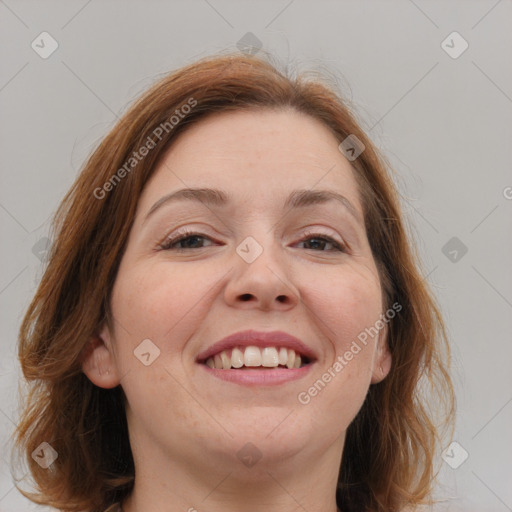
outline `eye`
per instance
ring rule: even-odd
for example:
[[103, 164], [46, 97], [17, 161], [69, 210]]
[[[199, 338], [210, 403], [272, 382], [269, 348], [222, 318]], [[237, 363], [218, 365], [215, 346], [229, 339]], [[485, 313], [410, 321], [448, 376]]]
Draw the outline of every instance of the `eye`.
[[[180, 252], [196, 249], [200, 249], [205, 247], [204, 240], [211, 240], [209, 237], [199, 232], [186, 231], [166, 239], [158, 246], [159, 249], [169, 251], [173, 250]], [[305, 248], [310, 250], [314, 250], [322, 252], [330, 252], [334, 251], [345, 252], [345, 246], [337, 241], [333, 238], [327, 235], [318, 233], [307, 233], [300, 243], [305, 243], [311, 246]], [[332, 249], [324, 249], [328, 246], [332, 246]]]
[[[318, 233], [307, 233], [300, 243], [305, 243], [310, 245], [312, 247], [304, 247], [307, 249], [320, 250], [320, 252], [329, 252], [334, 251], [345, 252], [345, 246], [337, 241], [331, 237], [327, 235]], [[323, 249], [328, 245], [334, 246], [334, 249], [327, 250]]]
[[[210, 240], [210, 238], [203, 234], [195, 232], [186, 231], [176, 235], [174, 237], [165, 239], [159, 246], [159, 249], [164, 250], [175, 250], [179, 252], [195, 249], [200, 249], [205, 246], [200, 244], [202, 240]], [[172, 247], [179, 244], [177, 248]]]

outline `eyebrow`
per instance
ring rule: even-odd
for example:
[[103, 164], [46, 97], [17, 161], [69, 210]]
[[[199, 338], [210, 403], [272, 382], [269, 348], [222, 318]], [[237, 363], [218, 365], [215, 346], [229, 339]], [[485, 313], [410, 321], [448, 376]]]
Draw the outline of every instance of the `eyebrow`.
[[[190, 200], [208, 205], [220, 207], [227, 205], [230, 201], [230, 195], [220, 189], [202, 188], [185, 188], [165, 195], [153, 204], [146, 216], [143, 222], [145, 223], [153, 213], [164, 205], [178, 201], [185, 200]], [[344, 206], [355, 219], [362, 225], [364, 224], [359, 212], [347, 198], [341, 194], [330, 190], [309, 190], [305, 189], [292, 191], [285, 202], [284, 209], [293, 209], [315, 205], [319, 205], [327, 203], [331, 201], [336, 201]]]

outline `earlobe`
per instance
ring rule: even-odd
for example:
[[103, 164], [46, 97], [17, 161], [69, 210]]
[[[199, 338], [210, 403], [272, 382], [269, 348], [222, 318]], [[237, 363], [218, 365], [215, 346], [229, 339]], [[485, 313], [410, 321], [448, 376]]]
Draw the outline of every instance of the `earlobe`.
[[387, 340], [387, 328], [385, 331], [380, 333], [377, 348], [377, 352], [372, 373], [371, 384], [379, 383], [385, 379], [391, 370], [392, 356], [389, 350]]
[[81, 359], [82, 363], [82, 370], [92, 383], [101, 388], [109, 389], [117, 386], [120, 382], [118, 371], [113, 358], [111, 352], [104, 342], [100, 335], [94, 335], [90, 340], [85, 348]]

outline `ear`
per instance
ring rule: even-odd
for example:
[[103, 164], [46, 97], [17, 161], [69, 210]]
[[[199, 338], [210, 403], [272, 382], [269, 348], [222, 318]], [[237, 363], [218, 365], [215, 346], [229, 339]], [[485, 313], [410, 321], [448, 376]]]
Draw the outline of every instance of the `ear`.
[[392, 362], [392, 357], [388, 345], [388, 326], [386, 325], [383, 329], [379, 331], [378, 336], [377, 344], [372, 373], [371, 384], [375, 384], [383, 381], [390, 371]]
[[120, 384], [119, 374], [112, 352], [112, 347], [110, 333], [107, 326], [104, 326], [100, 332], [92, 337], [83, 351], [81, 359], [82, 365], [82, 370], [92, 383], [99, 387], [107, 389], [113, 388]]

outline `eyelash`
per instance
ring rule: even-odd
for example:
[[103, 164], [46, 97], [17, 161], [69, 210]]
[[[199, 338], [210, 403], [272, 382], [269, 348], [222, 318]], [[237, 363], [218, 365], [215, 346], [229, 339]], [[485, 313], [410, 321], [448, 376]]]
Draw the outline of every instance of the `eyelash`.
[[[209, 237], [201, 233], [192, 231], [185, 231], [178, 234], [172, 238], [164, 240], [158, 247], [160, 249], [166, 251], [173, 250], [179, 252], [186, 252], [195, 249], [193, 248], [180, 248], [172, 249], [172, 246], [189, 238], [194, 237], [209, 239]], [[320, 233], [306, 232], [300, 241], [301, 242], [314, 239], [326, 241], [334, 246], [334, 249], [330, 251], [316, 251], [319, 252], [330, 252], [334, 251], [345, 252], [346, 248], [345, 246], [331, 237]], [[204, 247], [196, 248], [197, 249], [201, 249]]]

